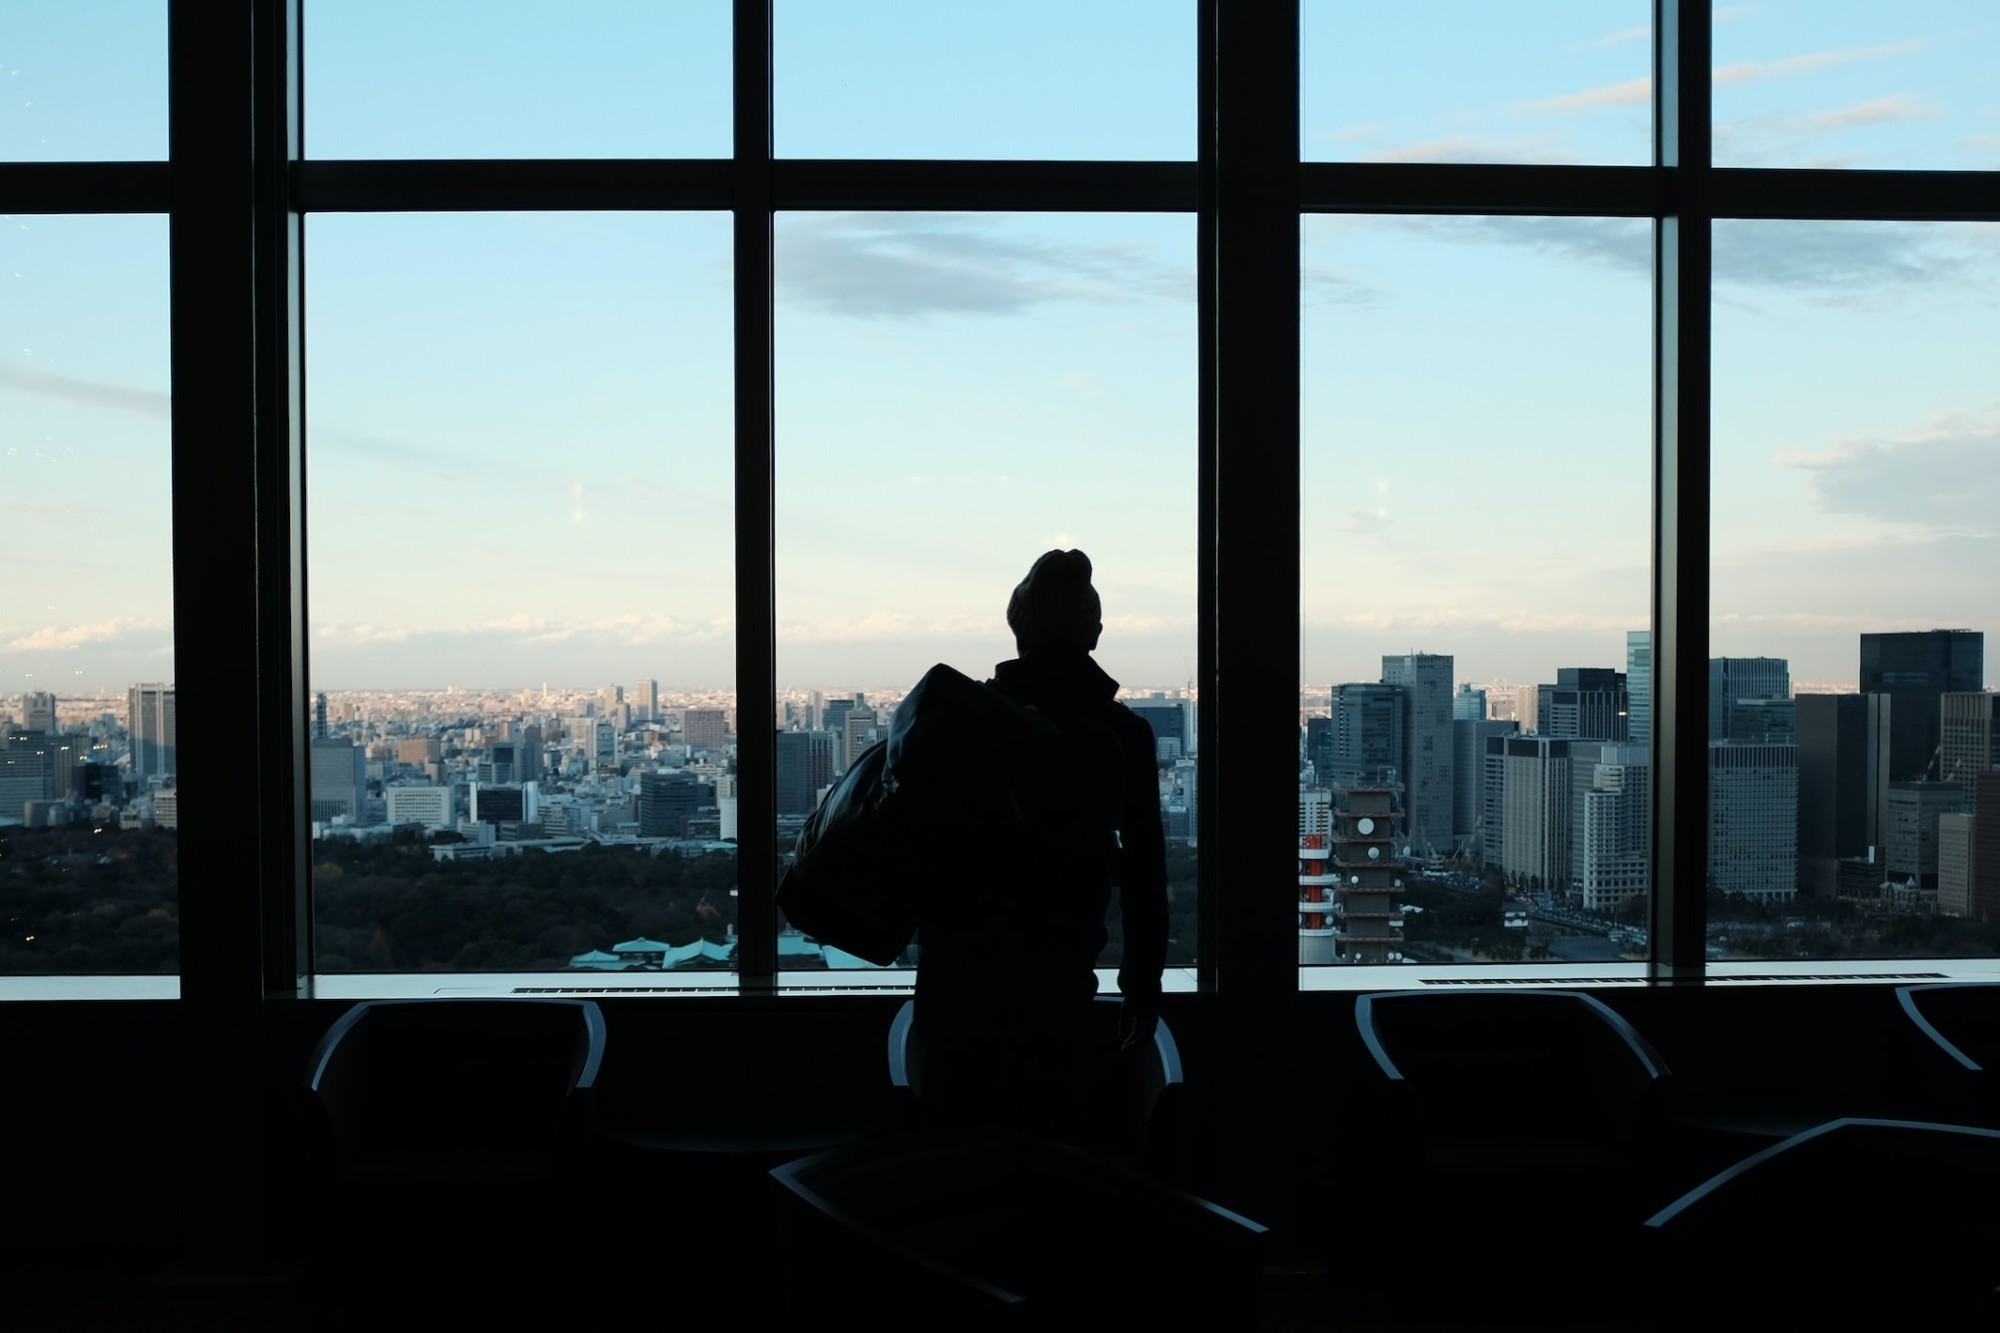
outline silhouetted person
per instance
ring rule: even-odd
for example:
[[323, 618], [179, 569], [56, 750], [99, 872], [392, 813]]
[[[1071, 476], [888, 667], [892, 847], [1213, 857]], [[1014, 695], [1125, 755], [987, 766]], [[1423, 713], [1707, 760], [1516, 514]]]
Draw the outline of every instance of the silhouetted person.
[[970, 810], [962, 876], [942, 870], [935, 901], [921, 928], [914, 1028], [922, 1050], [922, 1097], [927, 1119], [936, 1124], [995, 1122], [1056, 1137], [1075, 1138], [1086, 1128], [1090, 1089], [1114, 1054], [1090, 1044], [1096, 961], [1107, 940], [1105, 921], [1114, 881], [1119, 891], [1123, 930], [1121, 1044], [1132, 1047], [1152, 1038], [1157, 1020], [1167, 932], [1165, 852], [1159, 805], [1155, 743], [1150, 726], [1114, 698], [1119, 685], [1090, 658], [1102, 631], [1100, 601], [1083, 551], [1045, 552], [1014, 590], [1006, 611], [1019, 656], [996, 666], [993, 686], [1057, 724], [1073, 771], [1050, 775], [1051, 790], [1085, 814], [1052, 837], [1036, 864], [1025, 866], [980, 836], [981, 811]]

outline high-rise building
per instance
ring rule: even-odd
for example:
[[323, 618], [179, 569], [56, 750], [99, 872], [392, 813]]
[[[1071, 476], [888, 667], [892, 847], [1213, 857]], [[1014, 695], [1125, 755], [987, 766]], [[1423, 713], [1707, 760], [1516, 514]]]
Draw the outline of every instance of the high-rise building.
[[687, 708], [683, 714], [682, 729], [683, 741], [693, 750], [707, 752], [714, 755], [724, 754], [728, 747], [729, 733], [726, 710], [721, 708]]
[[588, 751], [593, 769], [611, 769], [618, 767], [618, 728], [613, 720], [606, 718], [595, 718], [590, 722]]
[[41, 732], [52, 736], [58, 733], [56, 695], [48, 692], [29, 692], [24, 696], [22, 725], [25, 730]]
[[1980, 774], [1975, 784], [1973, 843], [1969, 916], [1988, 924], [2000, 924], [2000, 772]]
[[1453, 718], [1454, 769], [1453, 833], [1457, 847], [1475, 854], [1483, 854], [1479, 836], [1483, 827], [1484, 801], [1484, 759], [1487, 737], [1518, 734], [1518, 724], [1511, 720]]
[[1961, 786], [1964, 796], [1963, 809], [1971, 809], [1977, 775], [2000, 768], [2000, 693], [1981, 691], [1977, 692], [1946, 692], [1940, 698], [1940, 732], [1938, 774], [1941, 780]]
[[1940, 699], [1946, 693], [1978, 692], [1983, 689], [1983, 632], [1964, 629], [1941, 629], [1917, 632], [1865, 633], [1860, 636], [1860, 693], [1889, 696], [1889, 781], [1913, 781], [1936, 775], [1933, 763], [1940, 741]]
[[1884, 696], [1855, 694], [1804, 694], [1795, 697], [1795, 729], [1799, 771], [1798, 855], [1801, 889], [1829, 901], [1836, 895], [1840, 861], [1865, 855], [1871, 846], [1879, 846], [1876, 792], [1885, 782], [1887, 730], [1881, 719], [1889, 703]]
[[1630, 743], [1650, 746], [1652, 709], [1652, 638], [1650, 630], [1633, 630], [1626, 633], [1627, 738]]
[[1975, 815], [1968, 810], [1942, 814], [1938, 821], [1938, 910], [1941, 915], [1959, 917], [1971, 915]]
[[1767, 657], [1714, 657], [1708, 661], [1708, 734], [1710, 740], [1769, 740], [1770, 736], [1754, 734], [1761, 720], [1766, 730], [1773, 724], [1765, 717], [1739, 719], [1736, 715], [1742, 705], [1791, 698], [1788, 659]]
[[343, 737], [315, 737], [310, 742], [310, 798], [311, 818], [315, 821], [328, 821], [342, 817], [359, 822], [366, 783], [365, 750]]
[[1571, 833], [1573, 888], [1584, 911], [1609, 914], [1621, 908], [1628, 900], [1648, 893], [1651, 819], [1649, 746], [1632, 744], [1578, 742], [1572, 747], [1573, 821]]
[[1900, 882], [1913, 882], [1920, 890], [1937, 888], [1939, 819], [1944, 815], [1964, 808], [1964, 793], [1958, 784], [1934, 781], [1892, 782], [1889, 787], [1884, 862], [1887, 879]]
[[49, 800], [52, 795], [50, 741], [40, 733], [15, 730], [0, 738], [0, 820], [21, 820], [27, 803]]
[[133, 685], [128, 692], [127, 726], [131, 744], [131, 774], [143, 786], [148, 779], [173, 776], [177, 771], [174, 685], [156, 682]]
[[1312, 768], [1315, 781], [1323, 784], [1328, 780], [1333, 754], [1333, 717], [1329, 714], [1308, 717], [1305, 721], [1302, 760]]
[[1625, 675], [1613, 668], [1558, 668], [1556, 683], [1537, 687], [1537, 733], [1558, 738], [1622, 742], [1627, 739], [1628, 690]]
[[446, 786], [419, 785], [387, 786], [384, 791], [387, 822], [392, 825], [411, 824], [437, 828], [448, 827], [453, 823], [453, 788]]
[[817, 804], [819, 791], [832, 782], [835, 774], [835, 739], [828, 732], [778, 732], [777, 737], [776, 776], [777, 813], [781, 816], [802, 816], [811, 814]]
[[1571, 739], [1535, 735], [1495, 735], [1486, 739], [1486, 857], [1489, 865], [1497, 863], [1511, 881], [1551, 895], [1561, 895], [1569, 889], [1572, 786], [1570, 766]]
[[654, 772], [641, 775], [638, 805], [639, 836], [677, 838], [687, 836], [688, 823], [700, 809], [715, 807], [714, 791], [691, 774]]
[[1452, 721], [1481, 721], [1488, 719], [1488, 692], [1469, 683], [1461, 683], [1452, 699]]
[[420, 768], [442, 760], [442, 741], [436, 737], [404, 738], [397, 743], [397, 762], [407, 766]]
[[626, 699], [634, 719], [649, 722], [657, 721], [660, 717], [658, 682], [654, 679], [643, 679], [632, 687]]
[[1332, 707], [1323, 771], [1318, 771], [1316, 781], [1330, 786], [1369, 783], [1401, 783], [1405, 771], [1406, 693], [1399, 685], [1358, 682], [1335, 685], [1331, 689]]
[[1797, 893], [1798, 753], [1796, 745], [1725, 741], [1709, 743], [1707, 870], [1710, 887], [1767, 904], [1791, 901]]
[[1164, 765], [1192, 753], [1187, 701], [1155, 693], [1145, 698], [1124, 700], [1128, 708], [1148, 724], [1154, 734], [1156, 755]]
[[878, 719], [872, 709], [859, 708], [849, 710], [842, 716], [843, 732], [840, 759], [842, 771], [852, 767], [855, 761], [878, 737]]
[[1445, 654], [1416, 653], [1405, 655], [1385, 655], [1382, 660], [1382, 682], [1402, 687], [1405, 693], [1404, 724], [1404, 810], [1409, 843], [1414, 856], [1443, 855], [1451, 850], [1454, 796], [1452, 714], [1454, 658]]

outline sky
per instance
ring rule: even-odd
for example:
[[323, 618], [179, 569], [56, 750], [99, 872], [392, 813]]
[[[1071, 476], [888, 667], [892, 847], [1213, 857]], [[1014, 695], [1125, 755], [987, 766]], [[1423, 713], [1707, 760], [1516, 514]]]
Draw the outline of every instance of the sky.
[[[310, 621], [315, 688], [581, 686], [653, 676], [667, 689], [727, 687], [732, 677], [730, 230], [723, 214], [312, 215], [306, 229]], [[905, 684], [938, 659], [975, 671], [1008, 654], [1005, 595], [1040, 550], [1079, 545], [1095, 558], [1108, 623], [1100, 660], [1130, 686], [1184, 685], [1195, 651], [1195, 326], [1191, 216], [802, 215], [776, 224], [778, 683], [831, 690]], [[1615, 665], [1648, 614], [1651, 224], [1624, 220], [1310, 217], [1302, 222], [1302, 682], [1374, 679], [1384, 652], [1452, 652], [1460, 680], [1539, 681], [1560, 665]], [[1716, 234], [1714, 651], [1791, 657], [1797, 682], [1852, 683], [1859, 631], [1962, 624], [1999, 633], [2000, 227], [1732, 222]], [[0, 691], [112, 689], [173, 673], [165, 219], [0, 216]], [[1194, 142], [1194, 4], [1139, 0], [974, 6], [781, 0], [776, 6], [776, 150], [784, 156], [1186, 159]], [[305, 151], [319, 157], [724, 155], [729, 149], [727, 3], [307, 3]], [[1307, 160], [1645, 163], [1650, 155], [1648, 3], [1617, 0], [1412, 5], [1304, 4], [1300, 145]], [[1987, 2], [1798, 0], [1717, 8], [1717, 161], [1730, 165], [2000, 168], [2000, 9]], [[165, 153], [164, 0], [13, 0], [0, 17], [0, 160], [157, 159]]]

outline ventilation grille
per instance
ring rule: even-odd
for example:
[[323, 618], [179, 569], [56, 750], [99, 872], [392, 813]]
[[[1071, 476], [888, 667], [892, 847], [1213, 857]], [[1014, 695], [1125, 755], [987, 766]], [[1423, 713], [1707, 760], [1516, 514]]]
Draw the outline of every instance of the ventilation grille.
[[[1705, 980], [1711, 984], [1751, 984], [1825, 982], [1903, 982], [1949, 980], [1949, 973], [1929, 972], [1857, 973], [1852, 972], [1720, 975], [1709, 975]], [[1563, 987], [1649, 984], [1649, 978], [1642, 976], [1598, 977], [1479, 977], [1423, 978], [1420, 984], [1431, 987]]]

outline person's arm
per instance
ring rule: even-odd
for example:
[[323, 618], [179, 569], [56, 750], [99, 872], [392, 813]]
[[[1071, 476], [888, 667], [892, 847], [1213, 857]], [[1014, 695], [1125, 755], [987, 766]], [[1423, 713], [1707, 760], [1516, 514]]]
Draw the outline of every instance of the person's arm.
[[1150, 1039], [1157, 1019], [1168, 932], [1165, 849], [1151, 729], [1134, 716], [1137, 725], [1120, 738], [1124, 767], [1120, 821], [1121, 862], [1119, 894], [1123, 933], [1123, 953], [1117, 981], [1124, 1001], [1120, 1027], [1122, 1043], [1129, 1046]]

